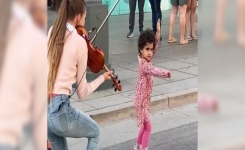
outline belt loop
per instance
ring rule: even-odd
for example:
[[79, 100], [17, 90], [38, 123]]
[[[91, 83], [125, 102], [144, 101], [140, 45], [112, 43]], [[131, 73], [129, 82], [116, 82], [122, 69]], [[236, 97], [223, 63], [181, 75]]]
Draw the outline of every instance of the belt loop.
[[51, 93], [49, 94], [48, 95], [48, 105], [52, 107], [52, 93]]
[[61, 97], [62, 101], [63, 100], [66, 98], [64, 94], [62, 94]]
[[68, 101], [69, 99], [69, 95], [63, 94], [62, 93], [61, 97], [63, 100]]
[[50, 97], [50, 106], [52, 109], [53, 105], [53, 97]]

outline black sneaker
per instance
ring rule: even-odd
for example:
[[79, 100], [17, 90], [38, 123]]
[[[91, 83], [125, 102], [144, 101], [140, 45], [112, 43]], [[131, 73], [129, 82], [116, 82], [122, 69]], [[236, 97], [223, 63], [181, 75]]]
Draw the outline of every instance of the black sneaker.
[[129, 31], [128, 35], [127, 33], [127, 38], [129, 38], [133, 37], [133, 31]]

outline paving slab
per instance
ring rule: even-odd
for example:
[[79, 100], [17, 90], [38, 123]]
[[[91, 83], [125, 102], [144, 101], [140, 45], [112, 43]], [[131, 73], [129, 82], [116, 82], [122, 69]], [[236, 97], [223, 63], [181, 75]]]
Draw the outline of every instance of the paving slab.
[[189, 89], [196, 88], [197, 90], [198, 84], [198, 77], [193, 77], [195, 78], [191, 78], [183, 80], [180, 82], [179, 81], [179, 86], [184, 87], [182, 88]]
[[198, 65], [198, 57], [190, 57], [183, 59], [179, 60], [180, 62], [184, 62], [192, 64]]
[[75, 108], [76, 108], [85, 112], [88, 111], [90, 111], [96, 109], [96, 108], [90, 105], [85, 103], [85, 101], [80, 101], [76, 100], [72, 102], [72, 106], [75, 102]]
[[189, 74], [174, 70], [170, 70], [171, 74], [171, 79], [167, 79], [165, 80], [174, 81], [179, 81], [184, 79], [193, 78], [194, 76]]
[[115, 71], [124, 70], [125, 68], [117, 66], [113, 64], [114, 65], [111, 65], [112, 69], [113, 67]]
[[[84, 98], [86, 99], [82, 100], [84, 101], [88, 100], [102, 97], [111, 95], [112, 94], [108, 92], [104, 90], [105, 91], [96, 91], [92, 93], [94, 94], [91, 94]], [[72, 96], [73, 99], [78, 100], [79, 100], [79, 99], [76, 93], [74, 93], [74, 96]]]
[[[135, 90], [130, 90], [132, 91], [125, 92], [120, 95], [123, 96], [130, 98], [133, 102], [135, 95]], [[162, 93], [157, 92], [153, 91], [152, 94], [152, 96], [155, 96], [162, 95]]]
[[165, 84], [157, 85], [153, 87], [153, 91], [160, 92], [158, 93], [163, 93], [165, 94], [174, 92], [186, 89], [186, 88], [180, 86], [180, 82], [183, 82], [183, 79], [182, 81], [174, 82], [167, 83]]
[[[162, 84], [166, 83], [171, 82], [170, 80], [166, 80], [161, 78], [153, 78], [153, 86]], [[131, 84], [136, 85], [137, 78], [133, 78], [133, 79], [126, 80], [126, 82], [127, 82]]]
[[191, 66], [193, 67], [185, 68], [179, 70], [177, 70], [181, 72], [190, 74], [196, 76], [198, 75], [198, 67], [196, 66]]
[[115, 73], [118, 74], [118, 79], [121, 80], [125, 80], [134, 78], [138, 76], [138, 73], [135, 71], [133, 71], [125, 69], [124, 70], [120, 70]]
[[123, 103], [132, 101], [132, 99], [130, 98], [125, 97], [127, 96], [123, 96], [120, 94], [114, 94], [116, 95], [105, 96], [105, 97], [93, 99], [88, 101], [84, 101], [84, 103], [89, 104], [91, 106], [92, 106], [97, 109], [102, 108], [104, 108], [108, 106], [108, 102], [110, 105], [111, 106]]
[[176, 70], [186, 68], [192, 67], [194, 65], [186, 63], [177, 61], [168, 61], [170, 62], [158, 63], [160, 64], [155, 64], [156, 66], [160, 66], [165, 68], [170, 69]]

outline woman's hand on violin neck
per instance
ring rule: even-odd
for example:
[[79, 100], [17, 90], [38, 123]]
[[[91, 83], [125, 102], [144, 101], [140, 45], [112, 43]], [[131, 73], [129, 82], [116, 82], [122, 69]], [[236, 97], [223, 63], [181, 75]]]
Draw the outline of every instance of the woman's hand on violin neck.
[[103, 75], [105, 80], [110, 80], [111, 78], [111, 76], [113, 72], [111, 71], [107, 72], [106, 71]]

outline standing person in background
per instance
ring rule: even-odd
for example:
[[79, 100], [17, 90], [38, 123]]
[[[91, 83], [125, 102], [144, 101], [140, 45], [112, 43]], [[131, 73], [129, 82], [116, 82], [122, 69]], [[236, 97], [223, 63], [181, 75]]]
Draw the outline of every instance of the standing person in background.
[[[129, 38], [133, 37], [134, 26], [135, 20], [135, 16], [136, 2], [137, 0], [129, 0], [129, 6], [130, 10], [129, 19], [129, 33], [127, 34], [127, 38]], [[139, 18], [139, 29], [140, 35], [143, 31], [143, 27], [144, 15], [144, 6], [145, 0], [138, 0]]]
[[[185, 30], [186, 38], [188, 41], [195, 40], [195, 41], [198, 40], [197, 36], [195, 34], [195, 28], [196, 10], [197, 0], [188, 0], [188, 2], [186, 14], [186, 25]], [[191, 30], [189, 32], [189, 26]], [[190, 27], [189, 25], [190, 22]]]
[[170, 21], [169, 34], [168, 43], [173, 43], [177, 42], [177, 39], [174, 38], [173, 33], [174, 27], [176, 16], [178, 12], [178, 8], [179, 8], [180, 14], [180, 43], [181, 45], [186, 44], [189, 42], [185, 39], [184, 34], [185, 34], [186, 18], [186, 12], [188, 1], [189, 0], [171, 0], [172, 8], [171, 14], [170, 17]]
[[[225, 17], [225, 13], [228, 1], [226, 0], [216, 0], [216, 4], [215, 19], [215, 27], [214, 36], [214, 40], [219, 43], [226, 42], [230, 38], [227, 32], [226, 31], [224, 24], [226, 18]], [[237, 41], [239, 46], [245, 47], [245, 19], [244, 15], [245, 11], [245, 1], [243, 0], [236, 0], [237, 8]]]
[[[155, 34], [156, 32], [156, 27], [157, 29], [156, 25], [157, 27], [157, 22], [159, 19], [162, 20], [161, 4], [161, 0], [149, 0], [150, 4], [151, 4], [152, 14], [152, 28]], [[160, 41], [162, 38], [161, 36]]]

